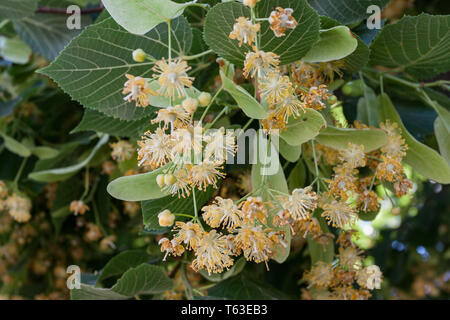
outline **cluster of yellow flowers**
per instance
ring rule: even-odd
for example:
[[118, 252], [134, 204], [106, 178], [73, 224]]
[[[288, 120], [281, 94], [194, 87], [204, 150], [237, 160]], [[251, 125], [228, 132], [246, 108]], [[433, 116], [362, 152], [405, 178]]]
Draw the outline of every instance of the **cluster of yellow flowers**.
[[12, 218], [16, 221], [22, 223], [29, 221], [31, 218], [31, 201], [27, 197], [14, 193], [8, 196], [8, 189], [6, 185], [3, 181], [0, 181], [0, 211], [7, 211]]
[[[269, 107], [270, 113], [268, 117], [262, 121], [263, 128], [269, 133], [273, 130], [277, 129], [281, 130], [286, 128], [286, 125], [290, 116], [296, 117], [307, 108], [321, 109], [326, 107], [326, 102], [331, 96], [326, 85], [322, 83], [315, 86], [308, 82], [306, 87], [304, 82], [297, 81], [296, 75], [305, 75], [304, 70], [298, 70], [292, 73], [292, 81], [288, 74], [279, 67], [280, 61], [279, 56], [272, 52], [265, 52], [259, 48], [257, 41], [261, 26], [244, 17], [239, 17], [229, 37], [240, 41], [238, 45], [247, 44], [254, 50], [247, 53], [244, 63], [244, 75], [246, 78], [250, 77], [255, 79], [255, 85], [256, 95], [262, 97]], [[295, 29], [298, 24], [295, 18], [292, 16], [293, 10], [289, 8], [284, 9], [279, 7], [274, 10], [268, 19], [271, 30], [273, 30], [276, 37], [281, 37], [286, 36], [287, 29]], [[308, 77], [309, 80], [314, 77]], [[334, 72], [330, 73], [334, 76]]]
[[[266, 263], [276, 254], [278, 245], [286, 247], [283, 232], [267, 227], [268, 211], [261, 197], [249, 197], [244, 201], [237, 203], [230, 199], [225, 199], [218, 196], [213, 204], [203, 207], [203, 219], [212, 229], [208, 233], [199, 222], [186, 222], [177, 221], [173, 230], [175, 234], [172, 240], [163, 237], [159, 242], [161, 246], [161, 251], [174, 256], [180, 256], [186, 250], [192, 250], [196, 257], [192, 262], [192, 268], [196, 271], [205, 269], [210, 273], [220, 273], [234, 264], [233, 256], [238, 256], [242, 253], [246, 260], [258, 263]], [[160, 225], [173, 224], [174, 220], [173, 214], [165, 210], [159, 214]], [[223, 229], [227, 233], [220, 233], [219, 228]]]
[[356, 248], [351, 239], [355, 232], [354, 230], [349, 230], [341, 233], [336, 242], [340, 245], [337, 257], [337, 261], [333, 263], [327, 263], [320, 261], [315, 264], [312, 269], [304, 274], [303, 278], [308, 284], [307, 289], [303, 291], [303, 297], [307, 299], [315, 298], [328, 300], [332, 299], [343, 300], [367, 300], [371, 295], [369, 290], [380, 289], [382, 278], [382, 273], [377, 265], [363, 266], [363, 256], [361, 256], [361, 251]]
[[180, 124], [175, 124], [173, 132], [168, 135], [161, 126], [153, 133], [147, 132], [138, 143], [140, 147], [138, 154], [139, 165], [149, 166], [154, 169], [164, 166], [163, 173], [157, 176], [157, 182], [164, 192], [181, 197], [185, 197], [190, 195], [190, 190], [196, 187], [200, 190], [204, 190], [210, 185], [217, 187], [218, 178], [222, 178], [226, 175], [221, 171], [228, 155], [234, 155], [237, 149], [234, 135], [229, 132], [225, 133], [224, 127], [218, 130], [211, 130], [203, 134], [203, 128], [188, 125], [187, 127], [179, 127]]
[[[402, 159], [406, 154], [407, 147], [397, 123], [388, 122], [380, 124], [381, 129], [385, 131], [388, 137], [388, 143], [380, 149], [368, 153], [364, 153], [364, 146], [349, 143], [348, 148], [340, 151], [317, 144], [319, 157], [327, 164], [334, 166], [332, 179], [324, 179], [328, 184], [328, 191], [324, 193], [319, 205], [324, 211], [322, 215], [328, 219], [333, 226], [343, 228], [355, 221], [358, 212], [364, 213], [377, 211], [380, 206], [380, 198], [373, 188], [383, 182], [392, 183], [397, 196], [400, 197], [408, 193], [413, 186], [412, 182], [407, 179], [402, 164]], [[369, 174], [365, 169], [363, 176], [360, 172], [360, 168], [369, 168]], [[367, 126], [355, 123], [356, 128], [367, 128]]]
[[[352, 231], [345, 231], [356, 221], [359, 212], [371, 212], [379, 209], [379, 198], [373, 187], [384, 181], [394, 183], [397, 195], [405, 194], [412, 185], [405, 177], [401, 163], [407, 147], [396, 124], [387, 122], [380, 127], [387, 133], [389, 144], [378, 150], [366, 154], [364, 146], [349, 143], [348, 148], [338, 151], [319, 144], [314, 152], [314, 161], [333, 166], [334, 173], [329, 180], [319, 174], [310, 186], [294, 189], [290, 195], [270, 188], [271, 200], [265, 202], [244, 182], [247, 196], [236, 201], [226, 197], [216, 196], [214, 202], [201, 208], [203, 221], [209, 226], [205, 229], [195, 211], [195, 216], [164, 210], [158, 214], [159, 225], [172, 228], [173, 238], [164, 237], [159, 240], [161, 252], [176, 257], [192, 251], [195, 257], [191, 266], [194, 271], [205, 270], [209, 273], [220, 273], [232, 266], [236, 257], [242, 254], [246, 260], [265, 264], [287, 245], [282, 227], [289, 226], [292, 234], [310, 235], [320, 244], [325, 245], [334, 238], [333, 234], [323, 232], [319, 222], [322, 216], [331, 226], [342, 229], [337, 241], [340, 245], [337, 265], [317, 263], [304, 278], [325, 297], [360, 299], [370, 297], [369, 291], [380, 287], [381, 273], [377, 266], [362, 267], [363, 259], [351, 240]], [[153, 80], [128, 75], [123, 92], [126, 101], [135, 101], [137, 106], [145, 107], [150, 104], [150, 96], [170, 97], [168, 105], [158, 110], [157, 115], [151, 122], [159, 125], [156, 130], [146, 132], [138, 142], [138, 165], [153, 170], [163, 168], [155, 180], [160, 188], [168, 194], [186, 197], [195, 189], [204, 190], [209, 186], [217, 187], [218, 180], [225, 177], [223, 166], [227, 156], [233, 156], [236, 152], [235, 136], [224, 129], [206, 131], [194, 122], [194, 115], [199, 106], [210, 108], [213, 101], [206, 92], [195, 98], [185, 90], [192, 87], [194, 79], [187, 74], [191, 67], [182, 58], [155, 61]], [[335, 75], [342, 76], [343, 62], [309, 63], [301, 61], [282, 68], [278, 54], [261, 50], [260, 43], [261, 25], [256, 21], [267, 21], [276, 38], [285, 36], [298, 25], [292, 9], [278, 7], [266, 18], [257, 19], [253, 10], [259, 0], [243, 0], [244, 4], [252, 8], [251, 18], [238, 17], [229, 38], [251, 48], [245, 57], [243, 76], [254, 81], [255, 98], [269, 107], [269, 116], [261, 121], [262, 128], [269, 134], [276, 129], [284, 130], [291, 117], [297, 117], [308, 108], [319, 110], [326, 108], [332, 97], [327, 84], [335, 80]], [[132, 156], [133, 148], [122, 141], [110, 145], [113, 149], [112, 158], [118, 162]], [[135, 61], [144, 61], [147, 55], [141, 50], [136, 50], [133, 55]], [[192, 217], [189, 222], [177, 221], [176, 215]], [[325, 191], [313, 192], [313, 184], [325, 186]], [[357, 130], [367, 127], [356, 123]], [[160, 89], [151, 89], [156, 81]], [[273, 215], [268, 212], [275, 208], [279, 208]], [[321, 217], [312, 215], [319, 212]], [[359, 288], [354, 287], [355, 280]]]

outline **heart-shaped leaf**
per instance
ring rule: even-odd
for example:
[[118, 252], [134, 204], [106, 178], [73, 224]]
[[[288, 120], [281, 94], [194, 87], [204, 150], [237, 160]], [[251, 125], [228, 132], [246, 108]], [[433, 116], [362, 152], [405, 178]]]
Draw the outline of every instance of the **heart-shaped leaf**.
[[[266, 0], [260, 2], [256, 8], [257, 17], [262, 18], [268, 18], [270, 14], [276, 7], [291, 8], [294, 10], [293, 15], [296, 19], [298, 23], [296, 29], [287, 31], [286, 36], [278, 38], [274, 36], [268, 22], [261, 22], [261, 34], [260, 49], [267, 52], [273, 52], [280, 56], [281, 64], [287, 64], [300, 60], [319, 39], [319, 17], [316, 11], [311, 8], [306, 2], [306, 0]], [[246, 53], [252, 51], [251, 47], [245, 44], [239, 47], [239, 41], [230, 39], [229, 35], [232, 31], [237, 18], [242, 17], [250, 18], [250, 9], [242, 4], [233, 1], [218, 4], [209, 11], [206, 18], [204, 30], [204, 35], [207, 45], [216, 53], [230, 62], [239, 66], [243, 66]]]
[[400, 71], [404, 71], [420, 79], [427, 79], [450, 70], [450, 15], [433, 16], [428, 14], [422, 14], [418, 16], [405, 16], [396, 23], [385, 26], [377, 36], [371, 46], [371, 52], [370, 63], [373, 65], [380, 65]]
[[[151, 31], [142, 36], [130, 34], [116, 23], [111, 17], [101, 22], [87, 28], [67, 46], [50, 66], [40, 70], [40, 72], [54, 79], [62, 89], [74, 99], [88, 108], [95, 109], [110, 116], [124, 120], [134, 120], [143, 118], [154, 114], [154, 108], [136, 107], [136, 103], [124, 101], [123, 86], [126, 80], [125, 74], [130, 74], [147, 78], [151, 77], [153, 62], [148, 61], [141, 63], [133, 62], [132, 55], [133, 50], [140, 48], [153, 57], [159, 59], [168, 55], [168, 28], [166, 23], [161, 24]], [[175, 57], [189, 52], [192, 40], [192, 30], [184, 17], [180, 17], [172, 21], [172, 53]]]
[[343, 24], [349, 24], [357, 22], [362, 20], [368, 17], [370, 15], [367, 12], [368, 7], [372, 5], [376, 5], [381, 9], [388, 4], [390, 0], [319, 0], [308, 0], [309, 4], [315, 9], [317, 10], [320, 15], [326, 16], [334, 19], [338, 21]]

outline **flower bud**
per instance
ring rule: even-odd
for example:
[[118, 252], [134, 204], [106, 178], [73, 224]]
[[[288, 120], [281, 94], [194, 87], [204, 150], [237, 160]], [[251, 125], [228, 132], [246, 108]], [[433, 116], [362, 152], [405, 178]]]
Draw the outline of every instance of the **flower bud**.
[[173, 225], [175, 220], [175, 215], [173, 215], [170, 211], [166, 209], [158, 214], [158, 217], [159, 225], [163, 227], [168, 227]]
[[7, 196], [8, 194], [8, 190], [6, 184], [2, 181], [0, 181], [0, 198], [3, 198]]
[[177, 181], [176, 177], [172, 174], [166, 174], [164, 177], [164, 181], [165, 185], [171, 186], [172, 185]]
[[159, 187], [162, 188], [165, 184], [164, 180], [165, 176], [164, 174], [160, 174], [156, 177], [156, 181]]
[[147, 54], [141, 49], [137, 49], [132, 52], [133, 57], [133, 60], [136, 62], [144, 62], [146, 58]]
[[328, 104], [333, 105], [338, 102], [338, 98], [334, 95], [333, 95], [329, 98], [328, 103]]
[[209, 105], [211, 101], [212, 98], [210, 94], [206, 92], [202, 92], [199, 96], [198, 99], [198, 103], [199, 101], [200, 106], [204, 107]]
[[198, 104], [198, 100], [196, 99], [191, 98], [187, 98], [182, 102], [182, 106], [188, 113], [192, 114], [197, 110]]
[[243, 4], [251, 8], [254, 8], [259, 1], [260, 0], [243, 0]]

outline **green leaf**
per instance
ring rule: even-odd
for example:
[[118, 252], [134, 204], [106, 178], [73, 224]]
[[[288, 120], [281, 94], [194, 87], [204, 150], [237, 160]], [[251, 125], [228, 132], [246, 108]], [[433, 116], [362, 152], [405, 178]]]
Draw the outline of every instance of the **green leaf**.
[[[274, 154], [271, 158], [271, 163], [268, 164], [267, 167], [263, 166], [260, 161], [252, 166], [251, 179], [252, 177], [252, 185], [253, 191], [264, 185], [266, 188], [270, 188], [281, 192], [288, 193], [288, 188], [286, 179], [280, 163], [279, 162], [278, 155]], [[266, 177], [264, 180], [264, 175], [270, 167], [278, 167], [276, 173], [266, 175]], [[276, 153], [276, 149], [272, 145], [272, 151], [270, 152]], [[272, 163], [275, 161], [277, 163]]]
[[192, 2], [184, 3], [178, 3], [168, 0], [129, 0], [125, 1], [121, 0], [103, 0], [102, 3], [116, 22], [129, 32], [140, 35], [147, 33], [159, 24], [175, 18], [182, 14], [185, 8], [189, 6]]
[[256, 119], [265, 119], [268, 115], [264, 108], [244, 89], [234, 83], [232, 79], [228, 78], [222, 70], [220, 70], [220, 74], [222, 81], [223, 86], [226, 91], [231, 94], [238, 104], [238, 105], [248, 117]]
[[206, 270], [200, 270], [200, 272], [199, 272], [203, 277], [212, 282], [220, 282], [237, 275], [243, 270], [246, 264], [246, 261], [244, 257], [240, 257], [234, 264], [230, 269], [226, 271], [219, 274], [212, 273], [210, 276]]
[[450, 16], [434, 16], [427, 14], [422, 14], [418, 16], [406, 16], [396, 23], [385, 26], [377, 36], [371, 46], [372, 51], [370, 63], [373, 65], [381, 65], [389, 68], [393, 68], [397, 71], [404, 71], [419, 79], [427, 79], [446, 72], [450, 70]]
[[143, 250], [135, 249], [137, 250], [130, 250], [124, 251], [113, 257], [105, 266], [101, 272], [97, 282], [100, 282], [105, 279], [122, 274], [131, 268], [136, 267], [143, 263], [147, 262], [149, 259], [149, 255]]
[[[292, 146], [287, 143], [282, 139], [278, 139], [278, 145], [276, 145], [276, 147], [284, 158], [290, 162], [295, 162], [300, 158], [302, 150], [302, 145], [294, 146]], [[274, 142], [275, 144], [275, 140], [273, 140]]]
[[359, 212], [358, 216], [359, 218], [360, 219], [364, 221], [371, 221], [375, 220], [379, 213], [379, 211], [374, 211], [370, 212]]
[[[114, 136], [138, 138], [145, 132], [156, 126], [150, 123], [152, 117], [147, 117], [137, 120], [122, 120], [110, 117], [98, 111], [92, 109], [86, 108], [82, 120], [74, 130], [72, 130], [72, 133], [84, 131], [94, 131], [109, 134]], [[157, 108], [148, 107], [154, 110]]]
[[154, 294], [163, 292], [169, 290], [173, 287], [173, 280], [167, 277], [162, 268], [144, 263], [134, 268], [128, 269], [111, 289], [113, 291], [121, 295], [132, 297], [142, 294]]
[[59, 151], [53, 148], [45, 146], [38, 146], [31, 149], [32, 154], [36, 155], [39, 159], [49, 159], [54, 157], [58, 155]]
[[[322, 261], [326, 263], [331, 263], [334, 258], [334, 244], [333, 239], [329, 239], [328, 243], [325, 245], [323, 245], [318, 242], [309, 234], [307, 237], [308, 246], [311, 258], [312, 265], [319, 261]], [[318, 220], [323, 233], [329, 233], [329, 229], [326, 222], [323, 218], [316, 214], [316, 217]]]
[[36, 181], [42, 182], [46, 182], [61, 181], [67, 179], [75, 174], [89, 163], [93, 158], [101, 147], [107, 143], [109, 139], [109, 135], [103, 135], [99, 140], [96, 145], [84, 160], [74, 165], [66, 167], [31, 172], [28, 177]]
[[[262, 159], [258, 159], [258, 162], [252, 166], [251, 177], [253, 191], [259, 188], [263, 188], [257, 193], [262, 197], [264, 201], [268, 201], [272, 199], [267, 189], [268, 188], [276, 190], [280, 192], [289, 193], [287, 182], [274, 144], [272, 144], [270, 149], [270, 161], [265, 157]], [[278, 230], [284, 231], [286, 247], [279, 245], [276, 248], [276, 255], [272, 258], [279, 263], [283, 263], [288, 258], [290, 251], [291, 235], [290, 228], [287, 226], [279, 228], [272, 225], [272, 220], [279, 210], [279, 208], [275, 207], [268, 210], [269, 220], [268, 225]], [[272, 173], [267, 170], [278, 168], [276, 172]], [[262, 165], [264, 162], [267, 166]]]
[[28, 45], [21, 40], [16, 38], [11, 39], [1, 36], [0, 37], [0, 56], [7, 60], [17, 64], [26, 64], [29, 60], [32, 52]]
[[364, 152], [370, 152], [380, 148], [387, 143], [387, 135], [381, 129], [359, 129], [343, 128], [327, 127], [326, 129], [322, 130], [316, 139], [319, 143], [332, 148], [340, 150], [348, 148], [348, 143], [352, 143], [356, 145], [364, 145]]
[[3, 138], [5, 147], [10, 151], [22, 157], [28, 157], [31, 155], [31, 151], [28, 147], [16, 140], [12, 138], [1, 132], [0, 131], [0, 136]]
[[71, 290], [71, 300], [123, 300], [133, 298], [138, 295], [145, 294], [155, 294], [170, 290], [173, 286], [173, 280], [167, 277], [162, 269], [156, 266], [143, 263], [136, 267], [127, 270], [112, 288], [101, 288], [90, 285], [82, 284], [80, 289], [75, 289]]
[[348, 27], [344, 26], [337, 26], [326, 30], [320, 30], [320, 39], [302, 59], [303, 61], [310, 62], [325, 62], [343, 59], [344, 58], [352, 54], [358, 46], [358, 41], [353, 35]]
[[167, 165], [147, 173], [121, 177], [114, 180], [108, 184], [107, 190], [110, 195], [120, 200], [129, 201], [142, 201], [161, 198], [166, 195], [161, 190], [156, 181], [156, 177], [161, 174]]
[[380, 112], [380, 118], [384, 121], [388, 120], [398, 123], [400, 129], [408, 147], [404, 161], [420, 174], [439, 183], [447, 184], [450, 183], [450, 166], [436, 151], [425, 145], [419, 142], [406, 130], [400, 117], [390, 99], [386, 94], [382, 94], [379, 98], [381, 107]]
[[281, 131], [280, 136], [284, 141], [293, 146], [298, 146], [312, 139], [317, 136], [322, 129], [326, 127], [326, 123], [325, 120], [321, 114], [315, 110], [309, 108], [305, 110], [304, 114], [296, 118], [290, 117], [286, 126], [286, 130]]
[[209, 289], [208, 290], [208, 295], [213, 297], [242, 300], [273, 300], [286, 299], [287, 297], [285, 294], [269, 286], [271, 285], [264, 284], [254, 281], [247, 276], [241, 274], [239, 275], [228, 279], [219, 283], [215, 286]]
[[[36, 13], [35, 15], [14, 21], [14, 27], [21, 38], [24, 41], [33, 49], [33, 51], [42, 55], [49, 60], [54, 60], [63, 48], [75, 37], [81, 33], [81, 29], [67, 29], [67, 16], [47, 13]], [[46, 7], [66, 9], [71, 3], [59, 0], [47, 1], [41, 1], [40, 5]], [[81, 15], [81, 26], [84, 27], [90, 24], [92, 20], [89, 15]]]
[[[136, 107], [135, 102], [124, 102], [123, 87], [126, 80], [125, 74], [129, 73], [135, 76], [151, 77], [153, 62], [138, 63], [133, 61], [132, 53], [136, 48], [141, 48], [150, 55], [157, 59], [168, 56], [168, 28], [165, 22], [146, 34], [141, 36], [130, 34], [114, 22], [111, 17], [101, 22], [87, 28], [64, 49], [56, 60], [49, 66], [39, 71], [54, 79], [62, 89], [74, 99], [88, 108], [95, 109], [108, 115], [123, 120], [134, 120], [143, 118], [154, 114], [154, 108]], [[189, 52], [192, 40], [191, 28], [185, 18], [180, 17], [172, 21], [172, 53], [177, 56]]]
[[37, 8], [38, 0], [2, 0], [0, 4], [0, 19], [7, 19], [14, 20], [21, 19], [25, 17], [33, 15]]
[[382, 8], [388, 4], [390, 0], [351, 0], [353, 1], [345, 0], [308, 0], [309, 4], [315, 9], [317, 10], [319, 14], [332, 18], [338, 21], [343, 24], [349, 24], [357, 22], [362, 20], [368, 17], [367, 8], [372, 5], [376, 5]]
[[446, 127], [445, 123], [439, 116], [435, 121], [434, 126], [436, 138], [439, 146], [440, 153], [442, 156], [447, 162], [450, 166], [450, 132]]
[[373, 89], [363, 84], [364, 92], [364, 97], [359, 100], [357, 105], [358, 115], [357, 120], [370, 126], [377, 126], [379, 123], [378, 111], [379, 107], [379, 101]]
[[70, 293], [71, 295], [71, 300], [124, 300], [129, 298], [115, 292], [110, 289], [106, 288], [102, 288], [96, 287], [91, 285], [81, 284], [79, 289], [72, 289]]
[[[351, 73], [355, 73], [359, 71], [366, 66], [369, 61], [370, 51], [368, 46], [361, 40], [359, 36], [352, 32], [353, 37], [357, 39], [358, 44], [356, 49], [354, 52], [347, 56], [342, 60], [344, 64], [344, 69]], [[322, 16], [320, 17], [321, 25], [321, 29], [329, 29], [333, 27], [339, 26], [339, 22], [330, 18]]]
[[302, 188], [304, 187], [306, 182], [307, 176], [306, 168], [303, 161], [301, 159], [292, 170], [287, 180], [288, 186], [291, 191], [294, 189], [298, 188]]
[[[168, 229], [160, 226], [158, 220], [158, 214], [164, 210], [169, 209], [173, 214], [180, 213], [194, 215], [193, 199], [192, 195], [186, 198], [178, 198], [171, 195], [158, 199], [143, 201], [141, 204], [143, 216], [143, 223], [147, 229], [161, 231]], [[199, 211], [203, 205], [208, 202], [212, 195], [215, 193], [216, 189], [210, 186], [206, 190], [205, 192], [197, 192], [196, 196], [197, 207]], [[176, 218], [180, 220], [180, 217]]]
[[[270, 27], [268, 22], [261, 22], [261, 44], [260, 49], [267, 52], [273, 52], [280, 56], [281, 64], [287, 64], [297, 61], [304, 56], [319, 38], [319, 16], [306, 2], [306, 0], [266, 0], [260, 2], [256, 8], [257, 17], [262, 18], [268, 18], [272, 10], [279, 6], [285, 8], [292, 8], [294, 11], [292, 15], [296, 18], [298, 25], [295, 30], [288, 30], [285, 37], [276, 38]], [[205, 22], [204, 33], [205, 41], [213, 51], [230, 62], [238, 66], [243, 66], [245, 56], [248, 51], [252, 51], [251, 47], [245, 44], [239, 47], [239, 41], [230, 39], [229, 35], [232, 31], [237, 18], [242, 16], [250, 18], [250, 9], [242, 4], [234, 2], [226, 2], [215, 5], [208, 13]]]
[[433, 103], [433, 108], [437, 113], [443, 124], [448, 132], [450, 132], [450, 111], [446, 108], [443, 107], [436, 102]]

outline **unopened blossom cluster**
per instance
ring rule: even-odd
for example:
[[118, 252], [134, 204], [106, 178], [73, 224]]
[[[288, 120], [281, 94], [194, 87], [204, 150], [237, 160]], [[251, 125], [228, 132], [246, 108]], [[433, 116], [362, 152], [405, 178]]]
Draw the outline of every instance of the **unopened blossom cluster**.
[[307, 289], [303, 291], [303, 297], [307, 299], [340, 300], [365, 300], [371, 297], [370, 291], [376, 289], [380, 289], [382, 281], [382, 274], [378, 265], [372, 265], [364, 266], [364, 258], [361, 251], [354, 244], [351, 239], [355, 232], [354, 230], [347, 230], [339, 235], [336, 242], [339, 246], [337, 259], [331, 263], [320, 261], [313, 265], [310, 271], [305, 272], [303, 278], [308, 284]]

